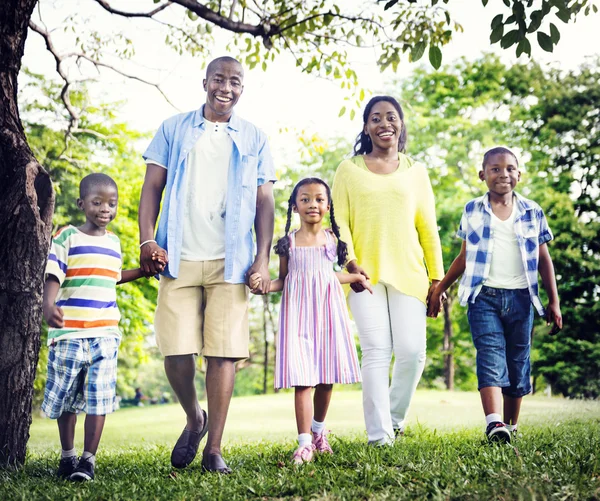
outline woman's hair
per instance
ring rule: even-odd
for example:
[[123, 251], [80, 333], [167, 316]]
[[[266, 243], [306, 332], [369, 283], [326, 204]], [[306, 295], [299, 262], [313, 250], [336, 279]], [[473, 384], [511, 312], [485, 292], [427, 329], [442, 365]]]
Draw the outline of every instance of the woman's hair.
[[505, 147], [499, 146], [490, 149], [485, 152], [482, 164], [482, 169], [485, 170], [485, 166], [489, 161], [490, 157], [497, 154], [508, 154], [512, 156], [515, 160], [518, 168], [518, 160], [515, 154], [509, 149]]
[[404, 121], [404, 114], [401, 106], [395, 98], [391, 96], [374, 96], [367, 104], [363, 113], [363, 128], [357, 138], [354, 147], [354, 156], [371, 153], [373, 147], [371, 139], [364, 131], [364, 127], [367, 123], [373, 107], [376, 104], [383, 101], [392, 104], [396, 110], [402, 123], [398, 145], [398, 151], [403, 152], [405, 151], [407, 140], [407, 130]]
[[303, 179], [297, 183], [292, 192], [288, 201], [287, 217], [285, 229], [285, 235], [279, 239], [274, 247], [275, 253], [280, 256], [289, 257], [289, 233], [293, 207], [296, 206], [296, 200], [299, 189], [303, 186], [313, 184], [319, 184], [325, 187], [330, 208], [330, 219], [333, 232], [337, 239], [337, 247], [338, 265], [344, 266], [347, 256], [347, 244], [340, 239], [340, 235], [339, 228], [336, 222], [334, 212], [334, 207], [331, 195], [331, 191], [327, 183], [319, 178], [312, 177]]

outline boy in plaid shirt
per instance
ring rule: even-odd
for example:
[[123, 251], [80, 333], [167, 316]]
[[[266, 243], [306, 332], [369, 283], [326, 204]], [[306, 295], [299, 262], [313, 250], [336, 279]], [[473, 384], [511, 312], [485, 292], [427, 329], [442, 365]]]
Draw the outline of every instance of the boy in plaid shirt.
[[[468, 319], [477, 355], [476, 359], [478, 384], [487, 426], [486, 435], [490, 441], [510, 442], [512, 434], [516, 432], [522, 397], [531, 392], [530, 375], [530, 346], [533, 323], [533, 307], [553, 326], [551, 334], [562, 328], [562, 320], [553, 265], [546, 243], [553, 238], [542, 210], [538, 205], [513, 191], [520, 179], [520, 173], [515, 155], [508, 148], [496, 147], [486, 152], [479, 178], [487, 184], [488, 194], [466, 203], [457, 235], [463, 240], [461, 251], [430, 298], [428, 316], [436, 317], [439, 312], [441, 295], [462, 275], [459, 287], [459, 300], [462, 305], [468, 304]], [[545, 311], [538, 293], [538, 271], [549, 299], [548, 307]]]
[[[95, 457], [105, 420], [105, 415], [115, 410], [117, 356], [121, 335], [118, 326], [120, 315], [116, 301], [116, 284], [125, 283], [145, 276], [140, 269], [121, 270], [122, 259], [119, 238], [105, 228], [116, 216], [118, 197], [116, 182], [106, 174], [87, 175], [80, 183], [80, 197], [76, 204], [85, 213], [86, 221], [80, 228], [70, 225], [60, 229], [53, 238], [46, 271], [43, 299], [43, 313], [48, 325], [48, 375], [42, 409], [49, 418], [57, 419], [62, 450], [57, 476], [61, 478], [80, 481], [94, 479]], [[74, 439], [77, 413], [82, 410], [86, 411], [84, 451], [78, 462], [74, 445]], [[166, 255], [152, 256], [164, 267]]]

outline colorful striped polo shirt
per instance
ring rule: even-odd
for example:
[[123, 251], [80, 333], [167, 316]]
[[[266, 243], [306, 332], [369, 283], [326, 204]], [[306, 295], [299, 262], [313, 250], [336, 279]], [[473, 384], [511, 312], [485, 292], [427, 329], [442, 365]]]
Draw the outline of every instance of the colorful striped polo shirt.
[[53, 238], [45, 275], [54, 275], [61, 285], [55, 303], [63, 310], [64, 328], [48, 328], [48, 344], [60, 339], [103, 337], [121, 337], [118, 326], [120, 315], [116, 300], [116, 284], [121, 278], [122, 257], [119, 237], [108, 231], [102, 236], [93, 236], [85, 234], [70, 224], [59, 230]]

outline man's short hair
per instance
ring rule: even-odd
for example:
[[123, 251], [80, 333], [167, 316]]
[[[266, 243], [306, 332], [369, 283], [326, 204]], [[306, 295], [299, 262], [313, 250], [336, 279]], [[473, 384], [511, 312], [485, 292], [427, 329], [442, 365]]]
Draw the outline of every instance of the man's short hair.
[[79, 187], [79, 196], [82, 200], [87, 196], [92, 189], [99, 186], [113, 186], [118, 192], [118, 188], [116, 182], [109, 176], [105, 174], [101, 173], [93, 173], [84, 177], [81, 181]]
[[223, 56], [215, 59], [211, 61], [208, 65], [206, 69], [206, 78], [208, 78], [211, 74], [215, 72], [217, 66], [221, 63], [234, 63], [239, 65], [242, 70], [243, 75], [243, 68], [240, 62], [236, 59], [232, 57], [228, 56]]

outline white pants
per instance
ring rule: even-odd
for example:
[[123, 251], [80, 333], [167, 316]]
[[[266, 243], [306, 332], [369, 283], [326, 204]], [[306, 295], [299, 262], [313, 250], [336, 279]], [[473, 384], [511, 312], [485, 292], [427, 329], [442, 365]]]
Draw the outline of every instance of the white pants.
[[[394, 428], [403, 430], [408, 409], [424, 368], [426, 356], [426, 307], [421, 301], [414, 297], [403, 294], [387, 284], [379, 282], [375, 287], [372, 295], [367, 291], [359, 293], [350, 292], [349, 304], [358, 329], [362, 352], [363, 406], [365, 421], [369, 442], [388, 443], [394, 439]], [[390, 386], [389, 372], [392, 354], [396, 355]]]

